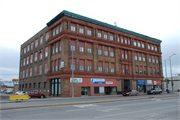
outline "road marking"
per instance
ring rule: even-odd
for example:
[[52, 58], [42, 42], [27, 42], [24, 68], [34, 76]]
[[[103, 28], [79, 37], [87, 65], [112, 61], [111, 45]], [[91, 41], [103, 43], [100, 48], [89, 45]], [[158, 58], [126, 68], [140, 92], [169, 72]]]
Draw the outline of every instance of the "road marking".
[[97, 107], [99, 105], [89, 104], [86, 104], [82, 105], [74, 105], [72, 106], [82, 108], [89, 107]]
[[162, 107], [150, 109], [143, 110], [145, 109], [142, 110], [130, 112], [123, 113], [115, 114], [107, 115], [95, 117], [93, 118], [100, 118], [113, 116], [125, 114], [129, 114], [134, 113], [147, 111], [151, 110], [162, 109], [167, 108], [180, 106], [180, 105], [176, 105], [172, 106]]
[[[130, 106], [134, 105], [143, 104], [152, 103], [156, 101], [150, 101], [152, 102], [146, 101], [148, 102], [142, 103], [131, 104], [125, 105], [118, 105], [114, 106], [102, 107], [100, 108], [111, 108], [123, 106]], [[87, 109], [80, 109], [70, 110], [66, 110], [66, 112], [77, 111], [81, 111], [88, 110], [97, 109], [95, 108], [91, 108]], [[161, 101], [161, 103], [164, 102], [175, 101], [177, 100], [164, 100], [166, 101]], [[99, 106], [98, 104], [96, 107]], [[74, 106], [74, 105], [73, 104], [73, 106]]]
[[106, 112], [112, 111], [115, 110], [122, 110], [122, 108], [117, 108], [105, 109], [101, 108], [103, 109], [99, 108], [101, 109], [96, 109], [97, 111]]
[[151, 99], [157, 101], [161, 101], [161, 99]]

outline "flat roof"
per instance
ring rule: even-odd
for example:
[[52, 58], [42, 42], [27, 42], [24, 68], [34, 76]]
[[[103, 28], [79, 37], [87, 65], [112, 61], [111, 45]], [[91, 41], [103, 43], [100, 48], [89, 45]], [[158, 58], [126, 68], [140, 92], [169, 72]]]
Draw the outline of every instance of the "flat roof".
[[70, 17], [76, 19], [77, 19], [91, 23], [105, 27], [116, 30], [122, 32], [132, 35], [143, 38], [149, 40], [160, 43], [163, 41], [161, 40], [147, 36], [139, 33], [135, 32], [125, 29], [112, 25], [106, 23], [90, 18], [74, 13], [64, 10], [61, 12], [51, 20], [47, 23], [48, 28], [50, 26], [64, 16]]

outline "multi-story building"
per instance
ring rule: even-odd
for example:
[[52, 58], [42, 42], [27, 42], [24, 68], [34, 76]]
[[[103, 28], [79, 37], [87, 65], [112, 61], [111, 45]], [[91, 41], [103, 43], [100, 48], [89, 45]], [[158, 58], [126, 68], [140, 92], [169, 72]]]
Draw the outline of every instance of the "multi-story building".
[[[24, 43], [21, 47], [20, 85], [19, 89], [27, 91], [34, 90], [52, 96], [71, 96], [72, 94], [72, 72], [71, 68], [75, 69], [74, 72], [74, 96], [88, 95], [92, 96], [99, 95], [109, 95], [120, 94], [125, 91], [133, 89], [144, 92], [154, 87], [160, 87], [164, 90], [162, 69], [161, 52], [160, 40], [137, 33], [89, 18], [73, 13], [67, 11], [63, 11], [48, 22], [46, 27], [30, 39]], [[73, 66], [72, 63], [72, 49], [74, 54], [73, 59]], [[34, 49], [27, 48], [33, 44]], [[32, 60], [29, 64], [25, 64], [31, 60]], [[43, 41], [41, 44], [41, 37]]]

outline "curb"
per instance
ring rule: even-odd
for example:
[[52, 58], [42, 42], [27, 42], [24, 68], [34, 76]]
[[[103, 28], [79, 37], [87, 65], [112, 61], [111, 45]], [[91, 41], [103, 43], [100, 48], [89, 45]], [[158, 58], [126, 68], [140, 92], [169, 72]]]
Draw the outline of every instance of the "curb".
[[76, 105], [85, 104], [93, 104], [102, 103], [113, 102], [124, 101], [139, 100], [145, 99], [160, 98], [173, 97], [180, 96], [178, 95], [172, 95], [170, 96], [163, 96], [149, 97], [135, 98], [125, 99], [121, 99], [107, 100], [94, 101], [82, 102], [65, 103], [53, 104], [36, 105], [26, 106], [22, 106], [16, 107], [18, 106], [14, 107], [7, 107], [1, 108], [1, 111], [5, 110], [9, 110], [22, 109], [29, 108], [44, 107], [49, 107], [64, 106]]

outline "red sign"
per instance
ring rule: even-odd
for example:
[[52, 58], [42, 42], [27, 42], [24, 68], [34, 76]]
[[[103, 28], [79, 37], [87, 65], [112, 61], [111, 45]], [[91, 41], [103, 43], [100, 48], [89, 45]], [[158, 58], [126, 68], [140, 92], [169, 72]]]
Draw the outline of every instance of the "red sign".
[[154, 81], [154, 85], [160, 85], [160, 81]]

